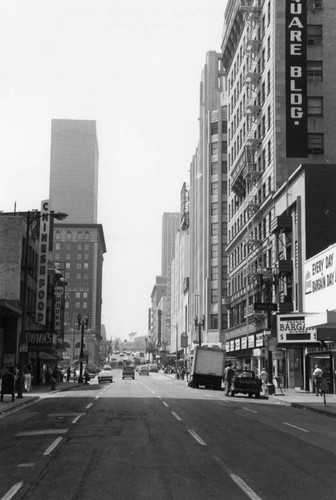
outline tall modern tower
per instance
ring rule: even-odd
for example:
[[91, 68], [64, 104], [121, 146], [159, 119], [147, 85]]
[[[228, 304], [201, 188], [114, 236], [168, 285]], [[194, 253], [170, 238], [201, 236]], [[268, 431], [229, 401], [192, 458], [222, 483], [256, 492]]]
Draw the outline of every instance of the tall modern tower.
[[102, 281], [103, 255], [106, 251], [102, 225], [97, 223], [98, 173], [98, 151], [95, 121], [77, 120], [52, 120], [51, 141], [50, 196], [50, 205], [53, 210], [65, 212], [69, 215], [64, 223], [54, 225], [54, 247], [51, 259], [62, 273], [67, 284], [65, 291], [64, 336], [65, 357], [71, 365], [79, 361], [81, 342], [78, 318], [88, 318], [88, 327], [84, 341], [84, 354], [89, 364], [98, 365], [101, 334]]
[[174, 213], [163, 213], [162, 222], [162, 248], [161, 275], [166, 277], [170, 277], [171, 267], [171, 263], [175, 253], [175, 239], [177, 231], [179, 227], [181, 216], [180, 212]]
[[67, 223], [97, 223], [98, 170], [98, 150], [96, 130], [96, 122], [92, 120], [74, 120], [52, 119], [51, 138], [50, 196], [50, 203], [53, 210], [68, 213]]

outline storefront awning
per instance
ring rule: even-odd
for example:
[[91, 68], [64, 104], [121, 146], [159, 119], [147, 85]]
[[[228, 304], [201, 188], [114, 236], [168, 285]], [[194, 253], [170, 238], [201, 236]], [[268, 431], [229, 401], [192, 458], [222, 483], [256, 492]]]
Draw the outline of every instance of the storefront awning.
[[51, 354], [41, 351], [39, 351], [38, 354], [39, 359], [44, 360], [56, 360], [56, 357], [52, 356]]
[[320, 329], [327, 329], [336, 328], [336, 310], [330, 311], [327, 310], [319, 313], [310, 314], [306, 315], [305, 320], [305, 324], [307, 328], [312, 328], [314, 327]]

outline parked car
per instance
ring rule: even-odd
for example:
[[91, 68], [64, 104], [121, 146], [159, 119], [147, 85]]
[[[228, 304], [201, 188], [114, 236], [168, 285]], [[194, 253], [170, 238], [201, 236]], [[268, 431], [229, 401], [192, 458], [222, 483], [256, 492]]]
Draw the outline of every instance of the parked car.
[[148, 365], [142, 365], [139, 370], [139, 375], [147, 375], [148, 377], [149, 373], [149, 369]]
[[254, 372], [249, 370], [235, 370], [234, 375], [232, 379], [231, 386], [230, 395], [233, 396], [238, 393], [246, 394], [250, 397], [254, 396], [259, 399], [262, 388], [262, 384], [260, 378], [256, 377]]
[[122, 379], [129, 378], [135, 379], [135, 372], [134, 367], [130, 366], [126, 366], [123, 368], [122, 375]]
[[108, 382], [112, 383], [113, 382], [113, 378], [112, 369], [110, 365], [104, 365], [103, 369], [98, 373], [98, 381], [99, 383], [104, 382]]
[[158, 365], [156, 364], [151, 364], [149, 368], [150, 372], [158, 372]]

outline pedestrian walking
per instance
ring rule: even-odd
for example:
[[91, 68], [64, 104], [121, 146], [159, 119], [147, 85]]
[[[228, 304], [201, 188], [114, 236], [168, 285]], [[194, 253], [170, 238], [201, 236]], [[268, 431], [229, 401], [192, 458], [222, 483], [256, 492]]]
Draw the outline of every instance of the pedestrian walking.
[[68, 383], [70, 381], [71, 371], [70, 366], [68, 366], [67, 370], [66, 374], [67, 373], [66, 379]]
[[321, 368], [320, 368], [318, 364], [316, 364], [315, 367], [313, 374], [314, 380], [315, 380], [315, 384], [316, 396], [322, 395], [322, 382], [323, 372]]
[[234, 374], [234, 372], [232, 368], [232, 364], [233, 363], [229, 362], [224, 371], [224, 391], [226, 396], [228, 396], [230, 391], [231, 387], [232, 378]]
[[262, 390], [265, 395], [266, 392], [267, 379], [268, 377], [267, 372], [265, 368], [264, 367], [260, 373], [260, 377], [262, 384]]

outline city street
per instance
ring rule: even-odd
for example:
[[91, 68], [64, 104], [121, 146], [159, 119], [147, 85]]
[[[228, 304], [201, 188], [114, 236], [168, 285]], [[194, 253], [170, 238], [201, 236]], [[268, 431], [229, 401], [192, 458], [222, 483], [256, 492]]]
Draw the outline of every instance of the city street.
[[98, 384], [95, 378], [86, 386], [73, 385], [69, 391], [50, 393], [34, 404], [0, 418], [0, 499], [108, 499], [235, 499], [292, 499], [335, 498], [336, 480], [336, 442], [335, 419], [278, 404], [274, 400], [225, 397], [223, 392], [189, 388], [185, 382], [158, 373], [122, 380], [120, 371], [115, 369], [113, 384]]

